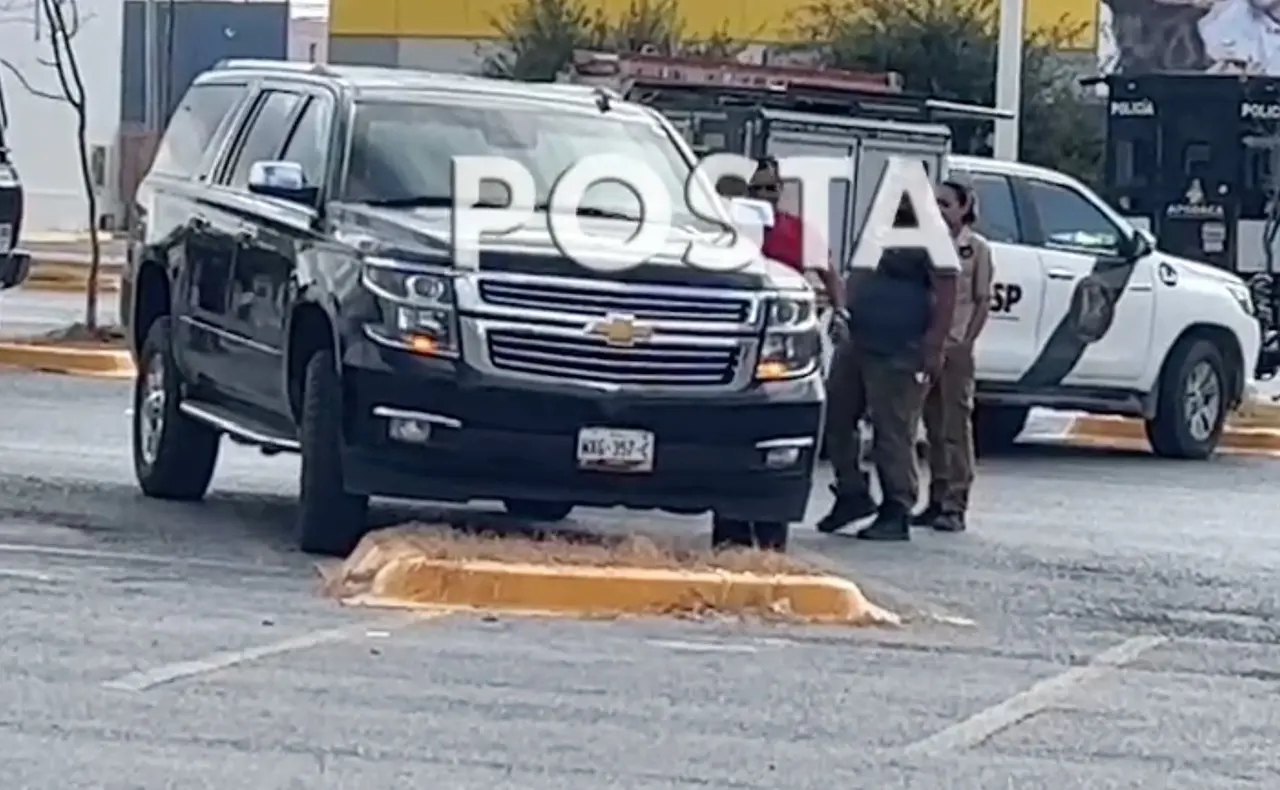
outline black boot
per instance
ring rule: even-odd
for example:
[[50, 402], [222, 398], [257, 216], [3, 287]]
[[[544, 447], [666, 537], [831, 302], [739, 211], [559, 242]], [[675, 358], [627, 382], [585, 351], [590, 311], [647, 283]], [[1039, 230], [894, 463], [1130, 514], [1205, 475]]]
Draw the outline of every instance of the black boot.
[[936, 501], [931, 499], [925, 508], [918, 513], [913, 515], [910, 522], [912, 526], [932, 526], [937, 519], [942, 515], [942, 509], [940, 504]]
[[876, 541], [910, 541], [910, 514], [908, 509], [895, 502], [886, 502], [880, 507], [876, 519], [867, 527], [856, 533], [856, 538], [861, 540]]
[[841, 492], [833, 488], [835, 499], [829, 512], [817, 523], [817, 531], [828, 534], [836, 532], [857, 521], [865, 518], [877, 512], [877, 506], [867, 492], [857, 493]]
[[966, 527], [965, 514], [961, 511], [947, 511], [941, 513], [931, 524], [933, 529], [940, 532], [954, 532], [956, 533], [965, 531]]

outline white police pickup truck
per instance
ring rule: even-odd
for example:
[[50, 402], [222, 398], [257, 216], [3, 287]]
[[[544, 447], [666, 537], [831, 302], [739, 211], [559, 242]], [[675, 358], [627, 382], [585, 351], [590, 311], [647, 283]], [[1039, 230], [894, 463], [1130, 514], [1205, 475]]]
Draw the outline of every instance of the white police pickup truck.
[[955, 155], [949, 159], [949, 173], [970, 183], [978, 195], [978, 229], [991, 244], [995, 269], [991, 317], [976, 346], [977, 377], [976, 440], [983, 453], [1011, 444], [1023, 428], [1031, 406], [1141, 417], [1154, 452], [1165, 457], [1205, 458], [1215, 451], [1227, 414], [1245, 398], [1259, 356], [1260, 332], [1248, 287], [1235, 274], [1158, 251], [1152, 236], [1131, 226], [1083, 184], [1063, 174], [1027, 164]]

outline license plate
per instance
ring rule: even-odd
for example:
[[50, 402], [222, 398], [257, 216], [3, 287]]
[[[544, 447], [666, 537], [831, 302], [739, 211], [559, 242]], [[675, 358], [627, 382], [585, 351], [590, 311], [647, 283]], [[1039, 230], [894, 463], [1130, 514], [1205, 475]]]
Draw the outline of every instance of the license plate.
[[654, 434], [648, 431], [592, 427], [580, 429], [577, 445], [577, 456], [579, 467], [614, 472], [644, 473], [653, 471], [655, 439]]
[[12, 230], [12, 225], [9, 223], [0, 223], [0, 253], [5, 253], [9, 252], [13, 245]]

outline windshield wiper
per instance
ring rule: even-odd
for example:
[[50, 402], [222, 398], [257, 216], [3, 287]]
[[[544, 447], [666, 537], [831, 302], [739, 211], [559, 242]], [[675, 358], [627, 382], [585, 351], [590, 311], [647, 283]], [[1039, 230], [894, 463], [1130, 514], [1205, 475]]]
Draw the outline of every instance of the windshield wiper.
[[[367, 205], [382, 208], [454, 208], [454, 197], [444, 195], [414, 195], [396, 198], [372, 199], [361, 201]], [[507, 208], [506, 204], [501, 202], [480, 200], [476, 202], [471, 208], [490, 209], [500, 209]]]
[[[577, 215], [583, 217], [619, 220], [631, 222], [640, 222], [642, 218], [628, 212], [589, 206], [580, 206], [576, 211]], [[533, 209], [538, 212], [549, 212], [551, 208], [549, 203], [538, 203]]]

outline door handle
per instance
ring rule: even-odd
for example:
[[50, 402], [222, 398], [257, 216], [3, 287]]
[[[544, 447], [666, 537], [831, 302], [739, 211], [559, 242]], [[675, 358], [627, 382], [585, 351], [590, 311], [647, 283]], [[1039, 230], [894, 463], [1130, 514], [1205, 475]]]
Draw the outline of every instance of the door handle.
[[1056, 268], [1054, 269], [1049, 269], [1047, 275], [1050, 279], [1061, 280], [1073, 280], [1078, 278], [1072, 270]]

